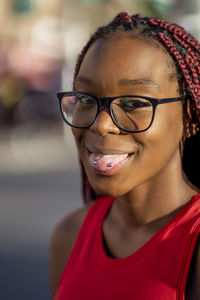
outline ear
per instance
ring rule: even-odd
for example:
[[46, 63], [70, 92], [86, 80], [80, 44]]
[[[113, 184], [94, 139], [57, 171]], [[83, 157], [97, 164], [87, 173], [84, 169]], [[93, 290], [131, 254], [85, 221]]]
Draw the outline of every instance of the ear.
[[190, 101], [189, 99], [186, 99], [185, 103], [183, 105], [183, 140], [187, 139], [185, 138], [190, 138], [191, 136], [196, 135], [197, 132], [196, 127], [196, 123], [195, 125], [192, 121], [192, 113]]
[[183, 137], [180, 142], [179, 144], [179, 148], [181, 157], [181, 160], [183, 158], [183, 154], [185, 142], [185, 138]]

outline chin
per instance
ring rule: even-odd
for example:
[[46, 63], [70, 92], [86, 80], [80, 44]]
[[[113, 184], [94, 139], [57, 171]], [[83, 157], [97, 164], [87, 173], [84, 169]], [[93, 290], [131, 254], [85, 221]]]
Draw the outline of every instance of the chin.
[[119, 184], [117, 187], [116, 182], [113, 186], [110, 182], [106, 183], [105, 182], [101, 184], [100, 185], [100, 181], [98, 185], [96, 182], [91, 182], [90, 180], [90, 183], [95, 192], [99, 195], [104, 196], [111, 197], [115, 198], [125, 194], [128, 192], [119, 188]]
[[89, 181], [91, 185], [95, 192], [99, 195], [111, 197], [115, 198], [123, 195], [128, 193], [133, 186], [133, 182], [126, 184], [126, 180], [127, 176], [126, 171], [125, 173], [121, 170], [122, 171], [115, 173], [117, 174], [99, 174], [90, 169], [83, 161], [83, 165]]

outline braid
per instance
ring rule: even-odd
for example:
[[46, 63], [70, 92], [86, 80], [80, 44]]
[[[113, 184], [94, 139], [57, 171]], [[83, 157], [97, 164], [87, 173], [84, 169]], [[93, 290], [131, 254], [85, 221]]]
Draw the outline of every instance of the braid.
[[[79, 56], [76, 64], [74, 76], [74, 83], [79, 71], [80, 66], [87, 51], [92, 44], [99, 38], [108, 38], [119, 32], [125, 32], [134, 37], [142, 37], [145, 39], [152, 39], [160, 43], [172, 58], [174, 63], [173, 70], [175, 73], [179, 84], [180, 92], [185, 94], [187, 99], [183, 106], [187, 121], [187, 127], [186, 138], [196, 134], [200, 129], [200, 43], [191, 35], [179, 25], [170, 23], [166, 21], [155, 18], [142, 17], [139, 13], [131, 16], [124, 12], [117, 15], [108, 25], [98, 28], [96, 32], [91, 37]], [[94, 191], [88, 182], [84, 169], [82, 171], [85, 200], [87, 195], [95, 195]]]
[[150, 19], [149, 23], [154, 26], [158, 26], [166, 31], [158, 33], [158, 37], [164, 46], [169, 49], [169, 52], [173, 57], [176, 62], [176, 65], [179, 71], [180, 71], [185, 83], [185, 89], [186, 93], [190, 96], [190, 111], [186, 110], [187, 118], [189, 123], [188, 130], [188, 135], [192, 135], [197, 132], [200, 128], [200, 84], [199, 80], [200, 72], [200, 66], [199, 62], [200, 58], [200, 54], [199, 52], [200, 46], [198, 42], [192, 37], [181, 27], [175, 24], [171, 24], [165, 21], [154, 19]]
[[[159, 33], [158, 35], [160, 39], [165, 45], [169, 50], [170, 54], [171, 53], [178, 64], [183, 76], [186, 83], [187, 91], [187, 92], [191, 94], [193, 101], [191, 102], [192, 118], [191, 120], [189, 119], [190, 115], [188, 113], [188, 118], [192, 123], [193, 125], [194, 120], [198, 123], [200, 123], [200, 119], [198, 107], [199, 103], [199, 98], [200, 94], [199, 83], [197, 72], [195, 68], [193, 66], [193, 61], [192, 57], [188, 54], [186, 54], [184, 58], [181, 55], [175, 47], [170, 41], [168, 37], [166, 37], [163, 33]], [[193, 131], [193, 127], [189, 126], [190, 130], [190, 134], [192, 135]], [[197, 109], [196, 111], [196, 107], [197, 105]], [[190, 70], [191, 72], [188, 71]]]
[[132, 19], [131, 18], [126, 12], [121, 12], [123, 13], [120, 13], [112, 20], [110, 24], [123, 20], [128, 22], [131, 23], [132, 23]]

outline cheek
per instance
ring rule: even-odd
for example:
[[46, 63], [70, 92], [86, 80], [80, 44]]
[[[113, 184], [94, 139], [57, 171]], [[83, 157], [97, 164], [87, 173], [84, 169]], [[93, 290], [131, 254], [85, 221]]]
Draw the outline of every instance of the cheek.
[[78, 150], [79, 150], [82, 137], [83, 137], [85, 129], [73, 128], [72, 126], [72, 133], [74, 137]]
[[183, 131], [182, 108], [180, 105], [172, 105], [172, 107], [170, 108], [163, 109], [163, 107], [157, 107], [157, 109], [152, 127], [148, 131], [144, 133], [143, 137], [146, 150], [151, 153], [152, 157], [157, 157], [157, 162], [159, 159], [161, 163], [172, 155], [178, 147], [183, 135]]
[[154, 124], [155, 129], [158, 133], [160, 127], [160, 132], [162, 132], [164, 136], [165, 139], [166, 137], [166, 143], [175, 142], [180, 141], [183, 135], [183, 118], [182, 105], [179, 103], [173, 103], [166, 105], [163, 109], [162, 105], [161, 105], [157, 107], [157, 113], [155, 117]]

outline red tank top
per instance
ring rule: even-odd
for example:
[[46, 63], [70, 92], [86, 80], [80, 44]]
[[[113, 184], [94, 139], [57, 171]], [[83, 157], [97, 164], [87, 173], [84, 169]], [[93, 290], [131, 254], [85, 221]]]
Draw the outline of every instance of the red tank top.
[[55, 300], [129, 300], [153, 300], [157, 299], [168, 300], [181, 300], [185, 299], [185, 292], [187, 277], [194, 249], [200, 230], [200, 194], [193, 197], [191, 201], [174, 217], [146, 243], [138, 250], [131, 255], [121, 259], [114, 259], [107, 256], [103, 246], [102, 231], [102, 227], [103, 221], [114, 199], [106, 197], [99, 198], [94, 204], [89, 211], [82, 226], [75, 244], [67, 264], [61, 277], [56, 293]]

